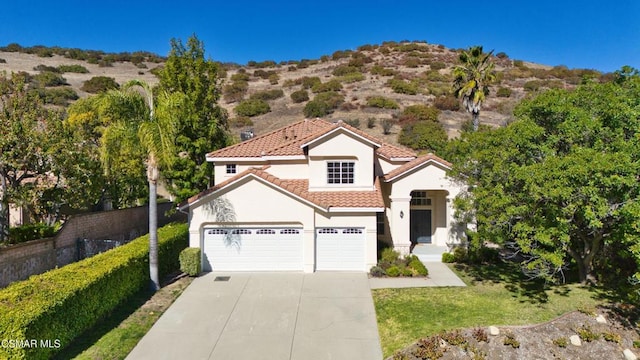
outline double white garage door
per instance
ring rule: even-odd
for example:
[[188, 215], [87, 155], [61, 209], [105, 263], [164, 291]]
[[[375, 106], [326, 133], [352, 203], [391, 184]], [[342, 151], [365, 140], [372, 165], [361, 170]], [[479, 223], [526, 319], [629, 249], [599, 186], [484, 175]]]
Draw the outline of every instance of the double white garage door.
[[[204, 228], [203, 261], [203, 271], [303, 271], [303, 228], [288, 227], [278, 228], [258, 228], [241, 227], [237, 228]], [[349, 270], [364, 271], [365, 255], [365, 236], [362, 228], [317, 228], [315, 236], [315, 270]]]

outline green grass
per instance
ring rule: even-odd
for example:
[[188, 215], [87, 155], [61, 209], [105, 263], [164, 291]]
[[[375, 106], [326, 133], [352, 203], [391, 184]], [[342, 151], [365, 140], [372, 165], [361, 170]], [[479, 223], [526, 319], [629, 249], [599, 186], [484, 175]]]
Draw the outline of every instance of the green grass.
[[571, 311], [589, 309], [605, 303], [606, 294], [578, 284], [548, 286], [543, 283], [526, 281], [520, 277], [518, 270], [511, 267], [484, 266], [486, 267], [469, 267], [454, 269], [468, 286], [464, 288], [429, 288], [381, 289], [372, 291], [377, 315], [378, 327], [384, 356], [387, 357], [421, 338], [451, 329], [495, 325], [520, 325], [544, 322]]
[[137, 294], [123, 304], [110, 316], [62, 351], [55, 359], [75, 359], [90, 360], [99, 359], [103, 360], [112, 359], [124, 359], [128, 355], [164, 312], [191, 282], [193, 278], [184, 277], [160, 289], [155, 293], [145, 291]]

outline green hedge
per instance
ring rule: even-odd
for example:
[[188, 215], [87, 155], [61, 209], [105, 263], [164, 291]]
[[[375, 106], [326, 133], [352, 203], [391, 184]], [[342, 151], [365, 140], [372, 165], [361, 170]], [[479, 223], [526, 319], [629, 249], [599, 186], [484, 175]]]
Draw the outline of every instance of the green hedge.
[[180, 270], [185, 273], [191, 276], [196, 276], [200, 273], [201, 269], [201, 261], [200, 248], [187, 248], [181, 251], [179, 256], [180, 264]]
[[[15, 283], [0, 291], [0, 339], [15, 341], [0, 347], [0, 359], [48, 359], [106, 316], [127, 298], [149, 286], [148, 245], [148, 234], [123, 246], [81, 261], [38, 275], [32, 276], [27, 280]], [[162, 277], [179, 268], [179, 254], [188, 244], [188, 229], [186, 224], [170, 224], [158, 230], [160, 275]], [[37, 346], [25, 347], [23, 341], [35, 342]], [[48, 339], [50, 346], [45, 346]]]

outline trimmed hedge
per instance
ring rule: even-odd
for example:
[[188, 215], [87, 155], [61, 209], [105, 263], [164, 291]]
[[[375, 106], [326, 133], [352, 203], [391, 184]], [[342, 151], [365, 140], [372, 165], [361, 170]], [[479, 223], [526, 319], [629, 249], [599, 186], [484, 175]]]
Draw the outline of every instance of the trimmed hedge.
[[[47, 359], [70, 343], [105, 317], [127, 298], [149, 286], [148, 243], [148, 234], [125, 245], [87, 259], [38, 275], [32, 276], [27, 280], [14, 283], [0, 291], [0, 339], [13, 340], [17, 342], [0, 347], [0, 358], [23, 359]], [[179, 268], [179, 253], [188, 245], [188, 225], [173, 223], [158, 230], [160, 275], [162, 277]], [[38, 346], [24, 347], [24, 342], [36, 342]]]
[[179, 256], [180, 266], [180, 270], [185, 273], [191, 276], [196, 276], [200, 273], [201, 267], [201, 263], [200, 248], [189, 248], [191, 247], [183, 249]]

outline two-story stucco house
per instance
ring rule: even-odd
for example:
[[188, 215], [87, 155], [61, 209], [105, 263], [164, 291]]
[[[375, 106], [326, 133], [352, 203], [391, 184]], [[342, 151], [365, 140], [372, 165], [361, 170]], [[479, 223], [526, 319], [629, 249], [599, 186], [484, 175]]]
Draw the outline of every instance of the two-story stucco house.
[[446, 176], [451, 164], [432, 154], [418, 157], [412, 150], [385, 143], [342, 122], [332, 123], [318, 119], [301, 121], [241, 143], [211, 153], [206, 156], [215, 166], [215, 186], [191, 198], [180, 206], [180, 210], [189, 212], [190, 246], [202, 248], [203, 271], [234, 271], [281, 270], [312, 272], [318, 270], [341, 270], [368, 271], [377, 261], [377, 240], [384, 241], [406, 254], [412, 243], [428, 243], [443, 247], [458, 241], [451, 230], [453, 220], [452, 200], [462, 189]]

